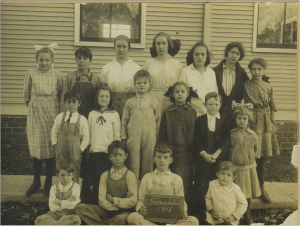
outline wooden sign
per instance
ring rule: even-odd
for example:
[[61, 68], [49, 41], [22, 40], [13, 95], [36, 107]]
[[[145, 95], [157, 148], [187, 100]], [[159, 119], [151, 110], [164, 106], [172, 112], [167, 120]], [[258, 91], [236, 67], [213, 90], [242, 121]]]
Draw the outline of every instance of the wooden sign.
[[147, 210], [147, 214], [145, 218], [146, 219], [153, 222], [168, 223], [174, 223], [181, 218], [182, 210], [183, 212], [184, 201], [184, 197], [180, 196], [164, 195], [150, 194], [146, 194], [145, 197], [145, 202]]

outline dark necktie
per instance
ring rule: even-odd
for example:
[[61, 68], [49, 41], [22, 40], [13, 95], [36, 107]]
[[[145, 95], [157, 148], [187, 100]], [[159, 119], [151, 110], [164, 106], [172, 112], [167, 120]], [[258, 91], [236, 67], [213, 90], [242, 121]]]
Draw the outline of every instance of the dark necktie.
[[72, 113], [70, 113], [68, 120], [65, 122], [70, 123], [70, 120], [72, 116]]

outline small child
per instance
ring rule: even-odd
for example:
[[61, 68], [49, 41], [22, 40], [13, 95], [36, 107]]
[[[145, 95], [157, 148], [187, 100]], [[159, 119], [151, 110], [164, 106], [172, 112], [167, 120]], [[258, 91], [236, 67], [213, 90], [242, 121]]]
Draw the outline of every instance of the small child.
[[93, 195], [89, 195], [88, 199], [87, 199], [82, 202], [89, 204], [98, 204], [98, 193], [100, 178], [101, 174], [108, 170], [112, 167], [111, 162], [109, 159], [108, 150], [108, 146], [115, 140], [120, 140], [120, 134], [121, 124], [118, 112], [113, 110], [112, 106], [111, 91], [106, 84], [101, 84], [96, 94], [95, 101], [95, 110], [89, 113], [88, 123], [90, 134], [91, 139], [90, 140], [89, 156], [88, 165], [88, 184]]
[[206, 107], [207, 113], [197, 118], [195, 125], [194, 140], [194, 154], [195, 180], [195, 186], [196, 208], [200, 209], [205, 210], [205, 196], [207, 192], [209, 185], [209, 181], [215, 179], [215, 170], [218, 163], [227, 159], [227, 151], [229, 147], [229, 140], [224, 138], [228, 135], [228, 131], [226, 129], [223, 115], [220, 115], [219, 111], [222, 102], [222, 98], [217, 92], [211, 92], [207, 94], [206, 93], [204, 106]]
[[[237, 169], [235, 165], [229, 161], [222, 161], [218, 166], [217, 170], [216, 175], [218, 179], [210, 182], [208, 191], [205, 197], [207, 213], [206, 211], [206, 224], [216, 225], [221, 224], [234, 225], [238, 225], [238, 222], [245, 212], [248, 204], [246, 199], [244, 195], [239, 186], [233, 183]], [[201, 221], [201, 219], [198, 220]]]
[[167, 143], [171, 145], [173, 152], [172, 151], [173, 161], [170, 166], [170, 170], [175, 173], [179, 175], [182, 179], [184, 184], [184, 189], [185, 191], [192, 186], [193, 176], [193, 170], [191, 161], [192, 147], [193, 140], [194, 134], [195, 122], [197, 117], [197, 113], [193, 106], [190, 102], [192, 96], [198, 98], [198, 95], [184, 82], [177, 82], [172, 86], [168, 90], [164, 95], [171, 98], [169, 99], [173, 104], [167, 107], [163, 114], [160, 126], [158, 137], [158, 141]]
[[[145, 205], [145, 195], [149, 193], [163, 195], [171, 195], [180, 196], [184, 197], [184, 191], [183, 182], [180, 176], [171, 172], [168, 166], [173, 162], [172, 153], [172, 146], [164, 142], [159, 142], [156, 146], [154, 150], [154, 162], [157, 168], [154, 171], [147, 174], [142, 178], [141, 183], [139, 189], [139, 199], [135, 209], [137, 212], [132, 213], [128, 216], [127, 220], [130, 225], [152, 225], [155, 223], [144, 219], [147, 213], [147, 209]], [[187, 215], [187, 206], [185, 202], [184, 203], [183, 211], [181, 215], [181, 219], [174, 224], [196, 225], [200, 225], [198, 221], [195, 217]]]
[[29, 70], [26, 74], [25, 78], [23, 95], [25, 103], [28, 108], [27, 123], [26, 131], [30, 153], [30, 155], [33, 159], [33, 167], [34, 179], [32, 184], [25, 194], [28, 196], [37, 193], [42, 184], [40, 178], [42, 171], [42, 164], [45, 159], [46, 165], [46, 178], [44, 186], [44, 195], [49, 197], [49, 192], [52, 185], [52, 179], [53, 173], [55, 152], [51, 143], [51, 131], [55, 118], [60, 111], [59, 108], [59, 102], [63, 89], [63, 80], [61, 72], [52, 68], [54, 59], [54, 54], [55, 52], [52, 47], [58, 47], [55, 42], [47, 47], [35, 46], [37, 50], [36, 56], [37, 68]]
[[252, 119], [252, 115], [248, 108], [252, 108], [252, 104], [237, 104], [234, 100], [233, 105], [233, 118], [236, 122], [237, 128], [230, 130], [230, 141], [231, 143], [229, 151], [229, 160], [233, 162], [237, 167], [237, 171], [234, 182], [239, 185], [246, 198], [248, 203], [248, 207], [246, 212], [244, 216], [245, 224], [249, 224], [253, 223], [251, 216], [250, 209], [251, 199], [261, 196], [261, 192], [257, 175], [255, 158], [257, 153], [257, 142], [258, 142], [256, 133], [252, 130], [248, 128], [249, 124]]
[[153, 171], [153, 152], [156, 141], [156, 137], [160, 114], [159, 111], [157, 98], [156, 99], [148, 95], [148, 90], [150, 86], [151, 76], [146, 70], [139, 70], [134, 76], [134, 84], [137, 92], [135, 96], [126, 101], [123, 111], [121, 135], [122, 141], [127, 144], [129, 155], [127, 164], [129, 169], [134, 172], [138, 180], [142, 178], [147, 173]]
[[81, 223], [80, 217], [75, 214], [74, 209], [80, 201], [80, 185], [72, 181], [74, 174], [74, 165], [72, 159], [64, 159], [59, 162], [58, 176], [59, 182], [51, 187], [49, 201], [49, 205], [50, 211], [46, 214], [40, 216], [36, 218], [35, 223], [37, 225], [80, 225]]
[[278, 155], [280, 154], [279, 147], [276, 135], [277, 126], [275, 120], [276, 104], [273, 95], [273, 90], [271, 85], [267, 82], [263, 81], [265, 76], [264, 72], [268, 63], [264, 59], [260, 58], [254, 58], [248, 65], [250, 71], [252, 75], [252, 79], [245, 82], [244, 97], [245, 103], [252, 103], [254, 108], [253, 109], [253, 115], [254, 121], [250, 123], [250, 128], [256, 132], [258, 140], [258, 143], [256, 159], [257, 167], [256, 167], [258, 178], [260, 185], [262, 195], [261, 196], [262, 200], [266, 202], [271, 202], [271, 200], [264, 188], [264, 166], [265, 160], [267, 156]]
[[72, 90], [70, 90], [64, 94], [64, 100], [67, 111], [58, 115], [55, 120], [53, 127], [51, 131], [51, 137], [52, 143], [54, 147], [56, 156], [56, 166], [59, 170], [59, 162], [64, 159], [68, 158], [72, 160], [74, 164], [74, 182], [79, 183], [80, 166], [81, 162], [82, 152], [86, 149], [89, 144], [89, 132], [87, 120], [84, 116], [81, 115], [77, 112], [78, 108], [81, 104], [81, 94]]
[[98, 198], [99, 204], [95, 205], [80, 204], [76, 207], [75, 211], [82, 219], [85, 222], [89, 225], [127, 225], [127, 217], [133, 210], [137, 202], [137, 191], [138, 187], [135, 174], [126, 168], [125, 161], [127, 159], [128, 153], [126, 145], [119, 141], [113, 141], [108, 147], [108, 154], [109, 158], [112, 163], [112, 168], [101, 175]]

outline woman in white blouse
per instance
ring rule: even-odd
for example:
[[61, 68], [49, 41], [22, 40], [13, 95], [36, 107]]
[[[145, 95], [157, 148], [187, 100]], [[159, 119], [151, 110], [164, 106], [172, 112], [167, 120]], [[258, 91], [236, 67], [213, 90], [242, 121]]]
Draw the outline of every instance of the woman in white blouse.
[[202, 115], [206, 113], [206, 109], [203, 104], [205, 100], [205, 95], [210, 92], [217, 92], [218, 94], [218, 89], [216, 81], [216, 77], [215, 73], [209, 66], [211, 58], [211, 54], [204, 42], [197, 42], [193, 47], [188, 53], [186, 58], [188, 66], [183, 69], [179, 80], [185, 82], [195, 90], [200, 98], [192, 98], [191, 102], [196, 110], [198, 116]]
[[114, 49], [116, 54], [116, 58], [112, 61], [104, 66], [101, 73], [101, 81], [108, 84], [108, 87], [111, 89], [112, 93], [111, 99], [112, 97], [114, 105], [113, 107], [119, 114], [121, 119], [122, 117], [123, 109], [126, 101], [135, 95], [135, 89], [134, 84], [133, 77], [136, 72], [142, 68], [134, 62], [127, 56], [130, 49], [130, 40], [126, 35], [120, 35], [115, 38], [114, 43]]
[[150, 52], [153, 58], [146, 61], [143, 68], [151, 74], [151, 87], [149, 93], [149, 95], [157, 99], [159, 103], [159, 107], [161, 115], [162, 115], [167, 106], [172, 104], [168, 97], [164, 96], [164, 94], [168, 89], [171, 86], [176, 82], [177, 82], [182, 68], [182, 64], [178, 60], [171, 58], [179, 52], [180, 48], [180, 41], [176, 40], [172, 41], [169, 35], [164, 32], [159, 32], [155, 37], [153, 41], [152, 47], [150, 48]]

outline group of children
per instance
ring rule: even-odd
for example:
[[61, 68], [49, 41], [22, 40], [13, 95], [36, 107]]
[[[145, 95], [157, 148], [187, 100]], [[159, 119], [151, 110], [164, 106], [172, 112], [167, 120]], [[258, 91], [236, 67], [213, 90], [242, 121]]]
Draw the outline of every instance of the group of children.
[[[260, 196], [262, 191], [256, 169], [256, 157], [263, 151], [258, 149], [256, 133], [248, 127], [258, 129], [252, 115], [258, 120], [266, 120], [270, 125], [271, 136], [275, 131], [274, 116], [275, 104], [270, 85], [261, 80], [266, 64], [264, 60], [256, 58], [250, 62], [249, 68], [253, 77], [245, 86], [245, 104], [233, 103], [233, 120], [237, 126], [228, 132], [223, 115], [219, 113], [222, 102], [221, 96], [216, 91], [206, 94], [204, 103], [207, 113], [197, 118], [197, 113], [190, 101], [192, 97], [197, 98], [197, 94], [185, 82], [180, 81], [171, 86], [165, 94], [173, 104], [167, 107], [161, 117], [158, 100], [148, 94], [151, 83], [151, 75], [145, 70], [138, 70], [133, 77], [136, 95], [126, 101], [121, 120], [118, 112], [114, 110], [110, 88], [88, 69], [93, 56], [88, 48], [83, 47], [75, 52], [78, 70], [68, 75], [63, 89], [59, 88], [55, 94], [52, 86], [61, 87], [61, 77], [51, 66], [54, 54], [50, 48], [42, 48], [37, 54], [38, 69], [30, 71], [27, 75], [25, 85], [40, 80], [36, 75], [47, 76], [47, 83], [52, 85], [38, 91], [52, 93], [53, 107], [52, 112], [57, 111], [59, 98], [63, 99], [66, 110], [57, 115], [54, 120], [52, 116], [43, 121], [48, 127], [52, 119], [51, 138], [51, 155], [43, 158], [34, 156], [34, 182], [28, 190], [27, 195], [35, 194], [40, 186], [41, 163], [42, 159], [55, 159], [59, 183], [52, 186], [52, 176], [49, 168], [44, 189], [44, 195], [50, 195], [49, 200], [50, 212], [36, 219], [36, 224], [81, 224], [81, 219], [88, 224], [154, 224], [162, 222], [151, 222], [146, 219], [147, 211], [144, 197], [147, 193], [193, 197], [194, 199], [186, 199], [188, 205], [193, 206], [195, 211], [188, 214], [186, 201], [181, 216], [181, 223], [193, 225], [201, 224], [236, 224], [244, 214], [245, 223], [252, 223], [250, 212], [250, 200]], [[28, 95], [29, 115], [41, 106], [46, 105], [43, 95], [31, 89], [32, 96]], [[35, 122], [44, 120], [34, 112]], [[80, 176], [83, 180], [81, 190], [78, 184]], [[34, 139], [41, 139], [45, 136], [40, 135]], [[269, 105], [265, 109], [259, 105]], [[57, 77], [50, 78], [53, 73]], [[268, 134], [265, 139], [271, 139]], [[31, 152], [36, 149], [30, 147]], [[32, 99], [40, 101], [35, 103]]]

